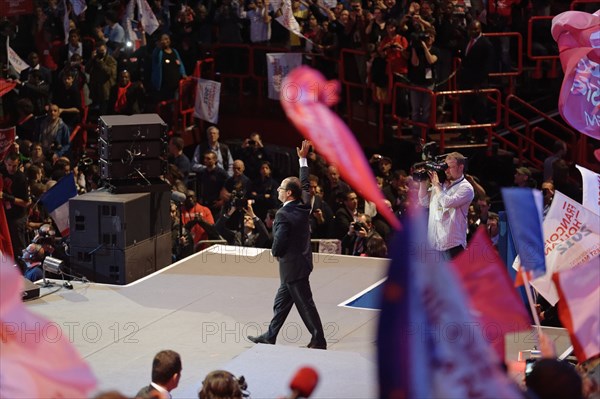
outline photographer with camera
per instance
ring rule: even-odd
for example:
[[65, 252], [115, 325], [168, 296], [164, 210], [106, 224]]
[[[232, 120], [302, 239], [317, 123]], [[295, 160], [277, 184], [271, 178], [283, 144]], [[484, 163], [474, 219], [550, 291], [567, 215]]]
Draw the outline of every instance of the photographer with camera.
[[[429, 208], [428, 229], [428, 239], [432, 248], [443, 253], [446, 259], [455, 258], [467, 245], [467, 218], [469, 206], [474, 197], [474, 188], [465, 178], [464, 171], [467, 159], [461, 154], [457, 152], [453, 152], [446, 155], [444, 163], [440, 165], [430, 162], [426, 163], [427, 179], [423, 175], [423, 170], [417, 171], [414, 177], [419, 183], [418, 199], [421, 206]], [[442, 184], [438, 175], [443, 169], [445, 173], [445, 180]]]
[[346, 255], [360, 256], [366, 253], [367, 249], [367, 244], [372, 237], [381, 237], [374, 229], [371, 217], [361, 213], [358, 217], [358, 221], [351, 223], [347, 234], [342, 240], [342, 253]]
[[209, 235], [203, 225], [203, 224], [214, 225], [214, 219], [209, 208], [206, 207], [197, 202], [196, 197], [196, 193], [192, 190], [188, 190], [186, 194], [186, 198], [182, 205], [181, 214], [181, 221], [187, 230], [191, 233], [194, 245], [195, 247], [199, 241], [209, 239]]
[[[410, 61], [408, 67], [408, 77], [412, 85], [432, 90], [434, 89], [436, 76], [435, 65], [438, 59], [438, 50], [433, 45], [435, 38], [435, 29], [431, 27], [421, 31], [416, 31], [412, 34], [409, 47], [410, 55]], [[414, 90], [410, 90], [411, 118], [412, 122], [417, 122], [428, 124], [430, 120], [432, 99], [428, 92]], [[421, 127], [415, 125], [412, 132], [413, 138], [418, 139], [421, 137]]]
[[[270, 239], [269, 234], [265, 225], [262, 220], [255, 215], [252, 206], [252, 200], [234, 199], [227, 212], [224, 212], [215, 224], [216, 231], [226, 240], [229, 245], [233, 245], [249, 247], [265, 248]], [[240, 229], [232, 230], [228, 229], [226, 225], [235, 212], [243, 213], [243, 221]]]

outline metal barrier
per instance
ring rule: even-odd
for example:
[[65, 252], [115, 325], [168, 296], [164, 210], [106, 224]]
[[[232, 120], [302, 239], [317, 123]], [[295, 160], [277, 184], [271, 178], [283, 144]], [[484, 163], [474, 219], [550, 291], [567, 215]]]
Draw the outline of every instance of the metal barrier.
[[[488, 133], [486, 141], [489, 148], [490, 147], [492, 138], [491, 128], [497, 127], [501, 124], [502, 118], [502, 110], [500, 106], [501, 102], [501, 94], [499, 90], [491, 88], [478, 90], [463, 90], [433, 91], [423, 87], [398, 82], [394, 84], [393, 116], [396, 120], [407, 122], [413, 125], [421, 128], [421, 138], [427, 141], [427, 128], [440, 133], [439, 144], [442, 153], [446, 146], [445, 139], [445, 133], [447, 130], [486, 129]], [[439, 97], [452, 96], [456, 98], [454, 101], [458, 101], [458, 97], [465, 95], [482, 95], [493, 96], [492, 99], [496, 106], [495, 121], [487, 123], [475, 123], [467, 125], [463, 125], [456, 123], [457, 119], [454, 119], [454, 123], [448, 124], [442, 124], [437, 122], [437, 106]], [[429, 95], [431, 99], [431, 105], [429, 121], [426, 123], [415, 121], [409, 118], [403, 118], [396, 114], [396, 91], [399, 89], [422, 92]]]
[[548, 76], [550, 78], [554, 78], [558, 77], [558, 69], [557, 69], [559, 58], [559, 54], [545, 55], [533, 55], [533, 42], [534, 25], [539, 21], [550, 21], [555, 17], [551, 16], [535, 16], [530, 18], [528, 22], [527, 55], [529, 59], [536, 62], [536, 66], [532, 78], [536, 79], [540, 79], [543, 77], [542, 68], [542, 63], [544, 60], [551, 61], [551, 69]]
[[[220, 75], [222, 85], [226, 79], [233, 79], [238, 81], [238, 95], [241, 99], [244, 89], [244, 80], [250, 78], [251, 50], [251, 46], [247, 44], [221, 44], [217, 44], [212, 47], [214, 54], [214, 58], [216, 61], [216, 72]], [[245, 66], [245, 71], [242, 67], [240, 70], [229, 70], [223, 69], [224, 67], [231, 68], [237, 68]]]
[[517, 32], [495, 32], [491, 33], [484, 33], [483, 36], [494, 38], [500, 38], [505, 37], [512, 38], [516, 38], [517, 42], [517, 67], [515, 71], [501, 72], [493, 72], [489, 74], [489, 77], [509, 77], [509, 82], [508, 93], [513, 95], [514, 91], [514, 78], [521, 75], [523, 67], [523, 42], [522, 35]]
[[600, 8], [600, 1], [596, 0], [576, 0], [571, 2], [570, 8], [571, 10], [575, 10], [580, 6], [584, 6], [584, 7], [592, 4], [596, 4], [596, 6], [592, 7], [594, 11]]
[[[356, 62], [358, 57], [365, 57], [364, 64], [366, 74], [366, 59], [367, 55], [365, 51], [350, 49], [342, 49], [340, 55], [340, 66], [339, 78], [345, 89], [346, 104], [347, 122], [350, 128], [352, 125], [353, 120], [352, 97], [352, 88], [354, 88], [362, 90], [362, 98], [363, 104], [367, 104], [368, 98], [367, 92], [369, 88], [366, 82], [361, 82], [360, 76], [361, 72], [359, 67]], [[368, 120], [368, 109], [365, 105], [365, 119]], [[350, 67], [355, 65], [356, 69]], [[348, 61], [352, 58], [353, 62]]]
[[[544, 162], [536, 156], [536, 151], [540, 151], [545, 154], [551, 153], [546, 147], [540, 144], [539, 134], [553, 141], [561, 139], [567, 143], [571, 157], [576, 162], [580, 162], [581, 155], [578, 151], [578, 136], [584, 136], [560, 123], [538, 109], [515, 95], [509, 95], [505, 100], [505, 127], [510, 133], [514, 134], [517, 140], [516, 144], [510, 140], [502, 136], [496, 136], [496, 139], [503, 144], [504, 149], [510, 148], [516, 151], [518, 159], [522, 163], [525, 159], [525, 153], [529, 153], [528, 158], [535, 166], [540, 167]], [[528, 110], [552, 125], [559, 131], [563, 132], [567, 139], [562, 138], [539, 127], [535, 127], [531, 128], [531, 120], [514, 111], [516, 105], [522, 107]], [[517, 118], [524, 126], [524, 134], [520, 132], [515, 128], [510, 125], [510, 116]]]

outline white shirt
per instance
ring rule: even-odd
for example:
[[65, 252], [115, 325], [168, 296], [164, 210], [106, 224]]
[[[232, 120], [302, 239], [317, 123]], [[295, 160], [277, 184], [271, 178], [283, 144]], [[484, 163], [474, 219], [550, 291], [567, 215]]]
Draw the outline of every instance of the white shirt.
[[436, 190], [431, 187], [425, 192], [419, 190], [419, 203], [423, 206], [429, 208], [428, 231], [428, 239], [431, 247], [439, 251], [444, 251], [460, 245], [466, 248], [467, 238], [466, 238], [468, 227], [467, 217], [469, 206], [474, 197], [474, 190], [471, 184], [462, 176], [460, 178], [449, 185], [445, 183], [440, 190]]
[[169, 391], [168, 391], [163, 387], [153, 382], [151, 382], [151, 386], [152, 386], [160, 393], [162, 398], [169, 399], [173, 398], [172, 397]]

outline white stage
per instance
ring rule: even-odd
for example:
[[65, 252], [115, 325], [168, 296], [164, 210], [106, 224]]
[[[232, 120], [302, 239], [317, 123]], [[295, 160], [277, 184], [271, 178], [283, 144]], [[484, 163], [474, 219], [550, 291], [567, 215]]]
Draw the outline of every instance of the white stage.
[[[150, 382], [151, 363], [156, 351], [169, 348], [180, 353], [184, 365], [179, 387], [172, 392], [174, 398], [195, 398], [205, 374], [216, 369], [226, 369], [237, 375], [245, 375], [252, 398], [272, 398], [285, 396], [288, 392], [287, 386], [295, 371], [301, 366], [310, 365], [319, 371], [321, 379], [313, 398], [377, 398], [375, 338], [379, 311], [347, 308], [338, 305], [385, 277], [388, 263], [384, 259], [314, 254], [315, 271], [310, 275], [314, 298], [320, 313], [328, 343], [328, 351], [305, 349], [311, 338], [294, 308], [278, 338], [277, 345], [254, 345], [245, 336], [263, 333], [271, 318], [274, 295], [279, 285], [278, 266], [268, 250], [222, 246], [215, 246], [126, 286], [74, 283], [74, 290], [43, 288], [41, 298], [27, 302], [27, 306], [58, 324], [90, 365], [99, 381], [98, 391], [115, 389], [130, 397]], [[508, 359], [516, 360], [518, 350], [531, 349], [535, 342], [533, 334], [523, 333], [508, 338]], [[558, 350], [562, 351], [570, 344], [564, 330], [558, 330], [551, 335], [558, 337]]]

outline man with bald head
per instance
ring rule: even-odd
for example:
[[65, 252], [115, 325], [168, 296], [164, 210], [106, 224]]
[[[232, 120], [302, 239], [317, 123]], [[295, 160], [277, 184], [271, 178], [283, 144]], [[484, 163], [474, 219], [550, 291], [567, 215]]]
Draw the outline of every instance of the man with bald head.
[[249, 340], [255, 343], [270, 344], [275, 344], [278, 333], [285, 321], [294, 304], [304, 323], [312, 337], [307, 348], [326, 349], [326, 342], [320, 317], [313, 299], [309, 279], [313, 267], [309, 225], [310, 207], [308, 189], [308, 178], [309, 170], [306, 159], [310, 146], [310, 141], [304, 140], [301, 148], [296, 150], [300, 161], [300, 180], [296, 177], [289, 177], [283, 180], [278, 190], [278, 198], [283, 204], [276, 214], [273, 229], [272, 255], [279, 259], [280, 286], [274, 301], [274, 315], [266, 332], [258, 336], [248, 336]]

